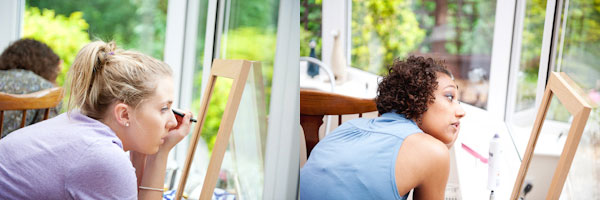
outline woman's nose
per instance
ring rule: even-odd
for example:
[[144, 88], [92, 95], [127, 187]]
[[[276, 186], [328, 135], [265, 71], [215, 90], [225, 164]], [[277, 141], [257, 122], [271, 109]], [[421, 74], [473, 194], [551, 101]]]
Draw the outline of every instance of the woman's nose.
[[169, 116], [169, 121], [167, 123], [167, 128], [171, 129], [172, 128], [177, 127], [178, 123], [178, 122], [174, 114], [172, 112], [170, 118]]
[[458, 107], [455, 114], [456, 114], [456, 117], [461, 118], [465, 116], [466, 114], [466, 113], [460, 104], [458, 104]]

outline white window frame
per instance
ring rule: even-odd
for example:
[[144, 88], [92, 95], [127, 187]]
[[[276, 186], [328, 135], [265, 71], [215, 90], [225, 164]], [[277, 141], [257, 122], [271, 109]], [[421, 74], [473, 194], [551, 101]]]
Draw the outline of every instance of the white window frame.
[[0, 0], [0, 20], [0, 27], [4, 27], [0, 31], [0, 53], [13, 42], [21, 38], [23, 31], [23, 18], [25, 10], [25, 0]]
[[[523, 23], [526, 11], [526, 0], [518, 1], [515, 16], [515, 29], [513, 32], [512, 50], [509, 79], [509, 85], [507, 93], [507, 105], [504, 110], [504, 120], [520, 157], [523, 152], [519, 152], [518, 144], [523, 143], [518, 141], [528, 140], [529, 134], [516, 133], [511, 121], [517, 120], [519, 116], [523, 115], [523, 112], [513, 112], [516, 104], [517, 85], [522, 43], [521, 39], [523, 30]], [[559, 26], [556, 16], [560, 17], [560, 9], [562, 2], [555, 0], [547, 1], [545, 18], [540, 58], [537, 86], [536, 87], [536, 97], [534, 110], [538, 110], [543, 96], [546, 85], [549, 72], [553, 70], [554, 60], [556, 49], [555, 44], [558, 38], [556, 37], [558, 29], [554, 29]]]
[[505, 34], [508, 32], [512, 33], [515, 19], [515, 1], [509, 1], [497, 0], [495, 17], [494, 36], [492, 47], [492, 56], [489, 81], [487, 109], [491, 116], [495, 117], [500, 120], [504, 120], [505, 116], [504, 114], [507, 107], [507, 95], [509, 83], [509, 75], [511, 56], [511, 42], [506, 42], [514, 40], [513, 34]]
[[321, 60], [329, 67], [332, 65], [331, 60], [333, 52], [333, 40], [334, 42], [333, 33], [335, 31], [339, 31], [340, 37], [340, 41], [345, 41], [343, 46], [347, 63], [350, 64], [351, 58], [351, 36], [352, 4], [351, 0], [327, 0], [322, 2], [322, 25], [321, 29], [322, 49], [322, 56]]
[[268, 128], [267, 143], [265, 155], [264, 186], [263, 199], [297, 199], [298, 195], [300, 143], [299, 96], [299, 71], [300, 41], [299, 36], [300, 28], [298, 24], [289, 22], [300, 22], [300, 1], [295, 1], [281, 0], [279, 4], [276, 52], [274, 64], [272, 87]]

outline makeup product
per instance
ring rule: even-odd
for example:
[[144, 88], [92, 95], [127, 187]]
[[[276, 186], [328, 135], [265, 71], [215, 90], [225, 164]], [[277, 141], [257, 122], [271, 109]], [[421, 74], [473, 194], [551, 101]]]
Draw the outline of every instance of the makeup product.
[[488, 163], [488, 159], [484, 157], [465, 144], [463, 143], [461, 143], [462, 148], [466, 151], [471, 155], [478, 159], [483, 163], [487, 164]]
[[[181, 117], [184, 117], [184, 114], [180, 112], [173, 109], [172, 108], [173, 113]], [[190, 118], [190, 122], [197, 122], [197, 120], [192, 118]]]
[[488, 181], [487, 185], [488, 189], [492, 190], [492, 191], [498, 187], [500, 182], [500, 166], [501, 163], [500, 158], [501, 154], [500, 139], [498, 134], [495, 134], [493, 138], [491, 139], [489, 147], [488, 170]]

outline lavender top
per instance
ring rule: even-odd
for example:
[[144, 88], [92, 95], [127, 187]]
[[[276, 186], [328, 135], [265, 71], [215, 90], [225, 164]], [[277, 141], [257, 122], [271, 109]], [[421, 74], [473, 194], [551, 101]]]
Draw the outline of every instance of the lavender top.
[[135, 170], [127, 155], [123, 150], [122, 143], [116, 135], [109, 127], [98, 121], [74, 111], [70, 114], [70, 118], [64, 113], [54, 118], [37, 123], [15, 131], [6, 137], [0, 140], [0, 199], [137, 199], [137, 192]]

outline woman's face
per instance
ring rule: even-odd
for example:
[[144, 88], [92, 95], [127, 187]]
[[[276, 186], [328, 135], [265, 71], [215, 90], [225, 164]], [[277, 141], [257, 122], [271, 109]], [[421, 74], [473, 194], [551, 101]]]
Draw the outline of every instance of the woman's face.
[[422, 116], [422, 122], [419, 126], [424, 132], [431, 135], [446, 144], [452, 144], [456, 138], [460, 129], [460, 124], [459, 120], [465, 115], [465, 112], [460, 105], [457, 98], [457, 87], [453, 80], [447, 75], [442, 73], [438, 73], [438, 86], [434, 92], [435, 99], [433, 103], [429, 105], [427, 111]]
[[138, 137], [134, 141], [140, 153], [152, 154], [156, 153], [163, 142], [169, 131], [177, 126], [177, 121], [171, 109], [174, 95], [174, 87], [171, 78], [163, 78], [158, 81], [157, 88], [152, 96], [144, 100], [133, 113], [133, 114], [130, 126], [135, 130]]

